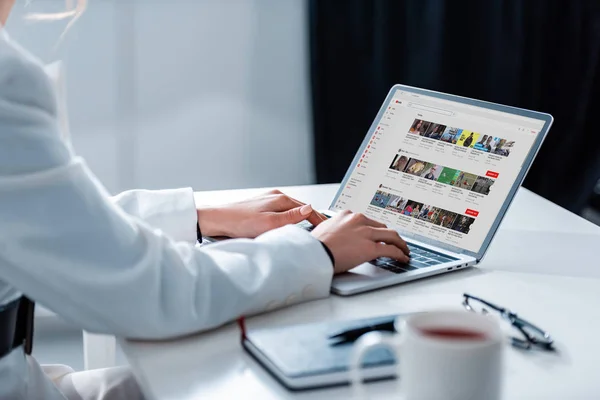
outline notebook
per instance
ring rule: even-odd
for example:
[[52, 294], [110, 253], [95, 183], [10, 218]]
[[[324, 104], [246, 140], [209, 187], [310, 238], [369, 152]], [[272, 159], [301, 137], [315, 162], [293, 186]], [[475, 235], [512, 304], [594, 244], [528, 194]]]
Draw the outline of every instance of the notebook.
[[[302, 390], [349, 384], [348, 366], [352, 348], [352, 343], [333, 346], [334, 341], [328, 339], [332, 335], [346, 330], [368, 325], [379, 324], [393, 319], [398, 316], [387, 316], [357, 320], [329, 322], [263, 329], [249, 330], [243, 344], [246, 351], [284, 386], [291, 390]], [[370, 352], [364, 359], [362, 375], [366, 381], [396, 378], [395, 357], [389, 349], [381, 348]]]

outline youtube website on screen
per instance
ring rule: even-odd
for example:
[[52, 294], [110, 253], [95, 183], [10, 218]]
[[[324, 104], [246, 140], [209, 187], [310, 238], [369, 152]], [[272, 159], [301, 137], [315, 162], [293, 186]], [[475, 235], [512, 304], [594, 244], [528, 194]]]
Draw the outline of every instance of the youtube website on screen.
[[352, 172], [332, 209], [360, 212], [391, 227], [426, 237], [473, 252], [479, 251], [544, 124], [544, 121], [403, 91], [397, 90], [385, 110], [358, 161], [352, 167]]

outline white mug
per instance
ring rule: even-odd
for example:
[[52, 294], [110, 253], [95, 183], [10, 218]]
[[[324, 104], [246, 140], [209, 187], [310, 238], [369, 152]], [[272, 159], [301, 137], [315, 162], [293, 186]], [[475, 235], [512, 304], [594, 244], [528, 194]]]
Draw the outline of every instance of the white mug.
[[417, 314], [396, 321], [396, 334], [387, 334], [372, 332], [362, 336], [354, 345], [350, 366], [351, 381], [359, 398], [365, 395], [360, 369], [364, 355], [370, 350], [376, 347], [386, 347], [393, 351], [397, 360], [400, 392], [406, 400], [500, 400], [503, 380], [503, 357], [504, 341], [502, 332], [497, 321], [485, 315], [460, 311], [437, 311]]

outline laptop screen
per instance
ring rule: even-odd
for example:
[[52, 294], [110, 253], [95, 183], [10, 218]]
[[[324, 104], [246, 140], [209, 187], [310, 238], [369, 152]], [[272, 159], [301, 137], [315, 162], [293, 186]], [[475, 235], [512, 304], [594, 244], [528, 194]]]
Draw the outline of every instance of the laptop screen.
[[331, 209], [359, 212], [404, 232], [443, 243], [470, 252], [478, 252], [495, 222], [516, 180], [528, 165], [524, 165], [546, 121], [399, 89], [389, 97], [365, 143], [364, 148], [357, 156]]

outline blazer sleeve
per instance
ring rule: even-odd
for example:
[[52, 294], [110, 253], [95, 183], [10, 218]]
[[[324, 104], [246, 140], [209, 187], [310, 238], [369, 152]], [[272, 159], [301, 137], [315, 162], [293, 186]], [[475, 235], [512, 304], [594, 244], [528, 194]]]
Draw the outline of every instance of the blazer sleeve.
[[185, 241], [189, 243], [197, 243], [197, 211], [195, 203], [193, 190], [189, 187], [180, 189], [158, 190], [132, 190], [124, 192], [112, 198], [112, 201], [128, 214], [142, 219], [149, 225], [162, 231], [173, 239], [179, 241]]
[[60, 139], [55, 96], [51, 85], [38, 62], [18, 47], [0, 39], [0, 222], [0, 279], [72, 322], [89, 331], [143, 339], [167, 338], [213, 328], [238, 317], [327, 296], [329, 292], [333, 271], [330, 260], [319, 242], [310, 234], [296, 227], [290, 226], [269, 232], [254, 240], [233, 240], [200, 248], [172, 236], [124, 210], [113, 202], [107, 192], [81, 159]]

